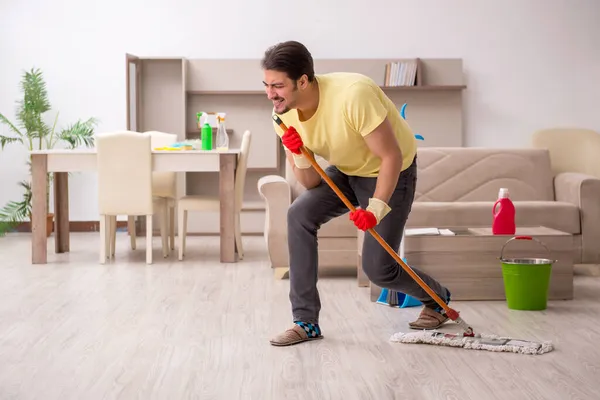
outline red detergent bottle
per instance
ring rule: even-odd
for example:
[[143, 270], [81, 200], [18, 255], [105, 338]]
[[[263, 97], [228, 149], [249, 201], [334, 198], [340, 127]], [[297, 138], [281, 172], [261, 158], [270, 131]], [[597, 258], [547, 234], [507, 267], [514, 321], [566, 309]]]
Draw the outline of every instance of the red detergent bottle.
[[492, 233], [495, 235], [514, 235], [516, 231], [515, 215], [516, 215], [514, 204], [510, 199], [508, 188], [500, 188], [498, 199], [494, 204], [493, 209], [493, 214]]

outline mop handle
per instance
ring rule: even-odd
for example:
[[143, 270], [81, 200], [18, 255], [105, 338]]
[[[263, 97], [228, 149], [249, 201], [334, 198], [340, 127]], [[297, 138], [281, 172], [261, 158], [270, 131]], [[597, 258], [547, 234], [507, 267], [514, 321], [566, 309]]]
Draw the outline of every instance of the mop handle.
[[[455, 320], [458, 318], [458, 313], [447, 305], [411, 268], [401, 258], [377, 232], [372, 228], [367, 230], [419, 285], [422, 288], [435, 300], [438, 305], [443, 308], [450, 319]], [[326, 174], [313, 157], [309, 153], [303, 145], [301, 149], [302, 154], [309, 160], [312, 166], [327, 183], [352, 213], [356, 210], [352, 203], [348, 200], [331, 179]], [[273, 114], [273, 119], [280, 127], [285, 132], [288, 128], [276, 114]]]

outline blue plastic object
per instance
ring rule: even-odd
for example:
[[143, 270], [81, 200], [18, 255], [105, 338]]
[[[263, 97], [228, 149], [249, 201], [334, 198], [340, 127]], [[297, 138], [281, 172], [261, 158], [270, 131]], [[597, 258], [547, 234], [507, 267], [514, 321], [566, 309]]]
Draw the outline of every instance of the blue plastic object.
[[406, 308], [418, 306], [423, 305], [420, 301], [410, 296], [403, 293], [387, 289], [382, 289], [381, 294], [376, 303], [384, 305], [391, 307], [400, 308]]
[[[392, 307], [401, 308], [405, 308], [419, 306], [423, 304], [420, 301], [410, 296], [403, 293], [387, 289], [382, 287], [381, 293], [376, 303]], [[405, 258], [401, 258], [405, 263], [407, 262]]]
[[[406, 119], [406, 111], [407, 103], [404, 103], [401, 108], [400, 110], [400, 114], [403, 119]], [[415, 138], [418, 140], [423, 140], [424, 142], [424, 138], [423, 136], [419, 134], [415, 134]]]
[[407, 105], [407, 103], [404, 103], [401, 108], [400, 113], [402, 118], [405, 119], [406, 119], [405, 112]]

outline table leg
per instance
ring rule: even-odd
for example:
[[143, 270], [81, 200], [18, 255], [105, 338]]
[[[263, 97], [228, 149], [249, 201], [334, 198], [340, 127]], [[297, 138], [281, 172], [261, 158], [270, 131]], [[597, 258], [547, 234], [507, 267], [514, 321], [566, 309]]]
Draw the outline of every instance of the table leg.
[[70, 238], [69, 215], [68, 184], [68, 173], [64, 172], [56, 172], [54, 175], [54, 187], [55, 229], [55, 249], [56, 253], [62, 253], [70, 251]]
[[219, 184], [220, 208], [220, 258], [223, 263], [230, 262], [236, 262], [235, 239], [235, 171], [237, 158], [237, 154], [220, 154], [220, 161]]
[[43, 264], [47, 263], [47, 235], [46, 231], [47, 217], [47, 185], [48, 181], [47, 170], [47, 154], [33, 154], [31, 158], [32, 184], [32, 211], [31, 220], [32, 242], [32, 264]]

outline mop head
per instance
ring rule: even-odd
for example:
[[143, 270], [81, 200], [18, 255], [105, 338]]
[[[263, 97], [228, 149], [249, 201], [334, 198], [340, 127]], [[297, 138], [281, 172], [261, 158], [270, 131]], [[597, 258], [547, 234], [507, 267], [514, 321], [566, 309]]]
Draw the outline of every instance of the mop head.
[[484, 350], [495, 352], [507, 352], [536, 355], [547, 353], [553, 350], [553, 345], [550, 341], [537, 342], [507, 338], [494, 335], [485, 335], [478, 334], [473, 337], [466, 337], [461, 334], [457, 334], [423, 330], [422, 331], [407, 333], [395, 333], [389, 340], [393, 342], [413, 344], [426, 344], [455, 347], [460, 347], [465, 349]]

